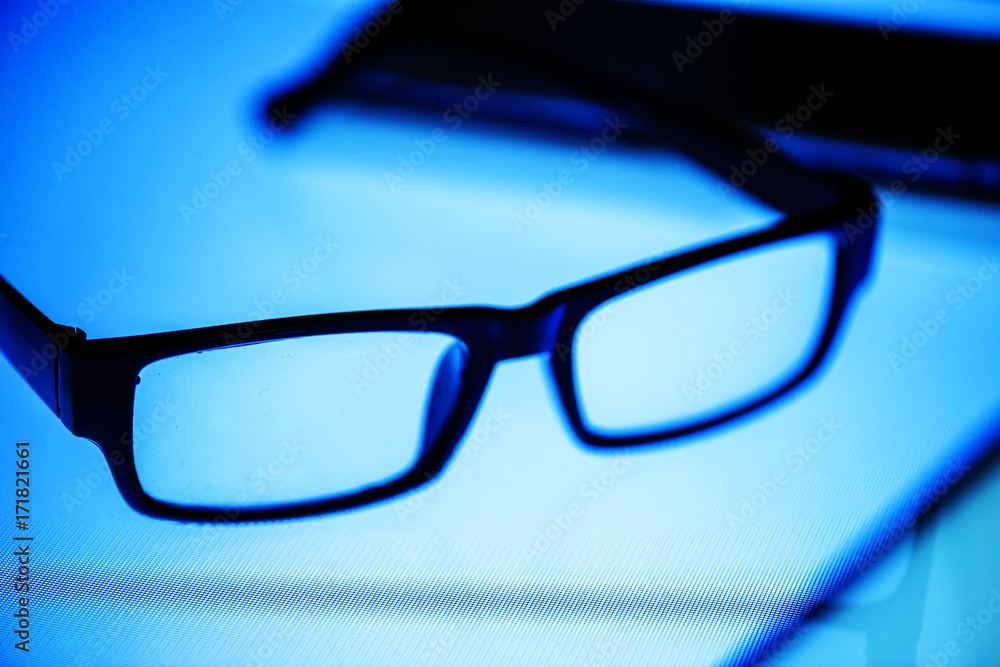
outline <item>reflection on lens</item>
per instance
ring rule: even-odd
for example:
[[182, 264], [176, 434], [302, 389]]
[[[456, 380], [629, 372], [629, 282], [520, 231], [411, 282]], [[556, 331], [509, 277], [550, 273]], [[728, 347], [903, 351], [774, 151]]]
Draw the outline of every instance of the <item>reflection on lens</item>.
[[459, 395], [466, 356], [464, 344], [450, 336], [433, 333], [374, 332], [312, 336], [181, 355], [154, 362], [141, 370], [134, 403], [133, 446], [138, 476], [143, 489], [155, 499], [179, 505], [207, 507], [257, 507], [325, 499], [384, 484], [410, 471], [424, 448], [448, 423]]
[[719, 260], [652, 283], [612, 299], [587, 315], [577, 328], [573, 345], [575, 387], [585, 427], [598, 434], [611, 437], [634, 435], [684, 427], [731, 412], [783, 384], [804, 368], [819, 345], [828, 316], [835, 272], [836, 245], [828, 235], [818, 234], [769, 245]]

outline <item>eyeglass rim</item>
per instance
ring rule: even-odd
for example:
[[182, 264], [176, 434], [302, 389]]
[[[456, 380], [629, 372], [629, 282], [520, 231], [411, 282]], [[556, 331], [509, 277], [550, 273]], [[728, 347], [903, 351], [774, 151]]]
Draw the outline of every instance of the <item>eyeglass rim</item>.
[[[224, 520], [234, 522], [282, 519], [356, 508], [400, 495], [433, 480], [442, 471], [474, 419], [495, 366], [502, 360], [548, 352], [553, 379], [571, 429], [584, 445], [602, 449], [673, 440], [727, 422], [758, 409], [790, 391], [810, 377], [828, 355], [843, 316], [854, 293], [868, 272], [876, 229], [872, 226], [858, 240], [848, 234], [845, 226], [858, 205], [866, 207], [874, 199], [869, 186], [860, 181], [846, 182], [863, 198], [847, 199], [817, 214], [787, 217], [769, 228], [674, 255], [667, 255], [551, 293], [520, 309], [473, 306], [442, 307], [431, 317], [413, 318], [424, 309], [375, 310], [262, 320], [247, 339], [226, 342], [240, 324], [116, 338], [89, 340], [78, 334], [60, 354], [59, 375], [62, 420], [74, 434], [90, 439], [102, 449], [123, 499], [135, 510], [150, 517], [190, 521]], [[418, 458], [412, 469], [391, 481], [342, 496], [299, 503], [240, 508], [183, 506], [151, 498], [139, 483], [130, 441], [136, 380], [142, 368], [158, 360], [187, 353], [312, 335], [380, 331], [445, 333], [462, 341], [468, 351], [465, 379], [450, 420]], [[837, 249], [831, 306], [821, 339], [808, 364], [789, 381], [741, 408], [683, 428], [625, 436], [606, 436], [590, 431], [583, 423], [572, 382], [572, 354], [561, 361], [552, 352], [558, 343], [571, 344], [570, 333], [590, 311], [609, 299], [699, 265], [764, 245], [817, 233], [831, 234]], [[643, 268], [655, 276], [642, 285], [616, 291], [615, 283]]]

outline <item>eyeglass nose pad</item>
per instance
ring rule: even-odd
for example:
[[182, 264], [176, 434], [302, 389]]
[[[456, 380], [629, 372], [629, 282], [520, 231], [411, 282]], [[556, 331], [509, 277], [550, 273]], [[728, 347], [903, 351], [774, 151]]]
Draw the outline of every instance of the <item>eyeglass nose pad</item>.
[[423, 447], [425, 451], [433, 445], [453, 414], [462, 390], [463, 378], [466, 362], [466, 355], [462, 346], [454, 343], [443, 356], [437, 368], [436, 375], [428, 404], [425, 422], [425, 435]]

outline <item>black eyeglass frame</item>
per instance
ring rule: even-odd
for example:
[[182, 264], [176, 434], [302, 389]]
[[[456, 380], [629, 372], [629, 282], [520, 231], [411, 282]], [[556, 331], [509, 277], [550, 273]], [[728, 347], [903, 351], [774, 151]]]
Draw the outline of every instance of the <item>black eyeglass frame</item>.
[[[742, 416], [788, 393], [813, 373], [827, 355], [849, 303], [868, 273], [877, 230], [878, 202], [870, 186], [859, 178], [837, 174], [819, 174], [802, 168], [777, 153], [745, 187], [749, 193], [787, 215], [766, 229], [671, 256], [664, 256], [550, 294], [523, 308], [446, 307], [417, 324], [413, 309], [378, 310], [271, 319], [255, 323], [249, 336], [234, 334], [244, 323], [90, 341], [82, 331], [53, 323], [0, 276], [0, 349], [71, 432], [100, 446], [121, 495], [132, 509], [149, 517], [190, 521], [248, 521], [281, 519], [355, 508], [397, 496], [433, 480], [443, 469], [473, 419], [494, 368], [500, 361], [549, 352], [552, 376], [571, 429], [584, 444], [597, 448], [641, 445], [691, 434]], [[194, 352], [313, 335], [388, 331], [410, 333], [421, 331], [450, 334], [464, 343], [466, 358], [460, 393], [448, 418], [425, 445], [411, 470], [386, 483], [331, 498], [297, 503], [240, 508], [188, 506], [163, 502], [148, 495], [139, 483], [132, 446], [135, 388], [141, 368], [161, 359]], [[677, 428], [612, 438], [586, 429], [573, 383], [573, 336], [582, 319], [605, 301], [702, 264], [762, 246], [815, 233], [830, 234], [836, 246], [835, 274], [827, 319], [816, 348], [806, 364], [782, 384], [732, 410]], [[725, 179], [733, 162], [745, 159], [744, 147], [760, 143], [758, 135], [716, 114], [656, 95], [602, 72], [560, 61], [558, 54], [535, 54], [524, 70], [558, 75], [581, 95], [611, 108], [628, 108], [644, 117], [651, 140], [670, 144]], [[345, 73], [337, 59], [314, 79], [267, 105], [269, 109], [289, 105], [300, 114], [320, 102], [331, 88], [341, 97], [371, 97], [364, 72], [419, 70], [416, 78], [464, 80], [483, 63], [524, 61], [531, 49], [487, 48], [485, 62], [478, 46], [467, 45], [428, 72], [419, 58], [408, 57], [404, 49], [368, 49], [365, 56], [378, 61], [369, 69]], [[392, 102], [416, 109], [427, 102], [420, 81], [414, 86], [396, 84]], [[862, 233], [846, 231], [860, 207], [876, 220]]]
[[[261, 320], [245, 340], [233, 336], [239, 324], [89, 341], [83, 331], [59, 326], [46, 317], [0, 277], [0, 346], [16, 368], [73, 434], [93, 440], [102, 450], [121, 495], [132, 509], [150, 517], [190, 521], [212, 521], [222, 514], [234, 521], [280, 519], [354, 508], [396, 496], [431, 481], [442, 471], [475, 415], [495, 365], [500, 361], [549, 352], [552, 376], [572, 431], [584, 444], [597, 448], [638, 445], [675, 438], [709, 428], [760, 408], [798, 386], [818, 368], [832, 345], [842, 316], [869, 270], [876, 225], [859, 235], [848, 235], [845, 225], [861, 206], [867, 211], [875, 201], [870, 187], [858, 178], [837, 176], [826, 182], [840, 193], [837, 203], [814, 213], [788, 216], [769, 228], [671, 256], [666, 256], [550, 294], [523, 308], [444, 307], [432, 318], [415, 318], [413, 309], [377, 310]], [[389, 331], [402, 332], [426, 331], [451, 335], [465, 344], [467, 357], [459, 397], [436, 437], [425, 445], [412, 469], [390, 482], [333, 498], [282, 505], [241, 508], [186, 506], [160, 501], [148, 495], [139, 483], [131, 440], [135, 389], [140, 370], [156, 360], [194, 352], [313, 335]], [[573, 336], [583, 317], [608, 300], [702, 264], [773, 243], [818, 233], [831, 235], [837, 247], [831, 304], [818, 346], [806, 364], [783, 384], [735, 409], [683, 427], [614, 438], [592, 432], [583, 422], [573, 380]]]

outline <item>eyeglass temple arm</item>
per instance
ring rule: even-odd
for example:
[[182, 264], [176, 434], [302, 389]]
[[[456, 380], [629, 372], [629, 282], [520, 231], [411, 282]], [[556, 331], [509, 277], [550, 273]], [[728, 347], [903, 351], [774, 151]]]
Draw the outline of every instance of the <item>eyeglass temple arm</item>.
[[0, 349], [18, 372], [52, 411], [59, 417], [60, 412], [58, 391], [59, 361], [67, 346], [75, 339], [85, 338], [83, 330], [58, 325], [45, 316], [0, 275]]

